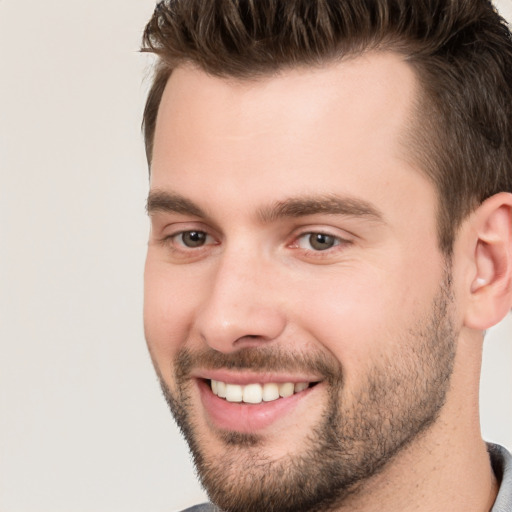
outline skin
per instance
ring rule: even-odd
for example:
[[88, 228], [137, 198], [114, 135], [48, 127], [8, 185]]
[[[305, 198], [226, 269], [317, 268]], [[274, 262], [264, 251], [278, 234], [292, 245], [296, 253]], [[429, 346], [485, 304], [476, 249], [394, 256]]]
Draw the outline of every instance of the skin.
[[[447, 290], [441, 324], [446, 346], [453, 348], [453, 360], [446, 356], [447, 383], [421, 429], [394, 452], [379, 469], [356, 483], [340, 500], [329, 504], [329, 510], [488, 511], [498, 492], [478, 423], [478, 380], [483, 330], [499, 320], [510, 305], [509, 265], [510, 197], [502, 193], [483, 204], [461, 227], [450, 263], [439, 250], [436, 233], [436, 194], [433, 185], [423, 176], [405, 142], [419, 88], [413, 71], [395, 54], [372, 54], [314, 69], [291, 69], [273, 77], [247, 83], [212, 77], [191, 67], [179, 67], [170, 78], [159, 111], [152, 162], [149, 208], [151, 227], [145, 275], [145, 331], [152, 359], [170, 400], [181, 406], [203, 460], [223, 464], [224, 479], [235, 481], [249, 463], [264, 462], [268, 468], [299, 456], [313, 443], [323, 416], [339, 399], [343, 417], [370, 411], [390, 435], [395, 433], [390, 412], [396, 406], [402, 415], [412, 408], [417, 418], [423, 409], [409, 385], [414, 376], [408, 361], [425, 361], [417, 354], [420, 343], [437, 356], [422, 333], [428, 331], [441, 291]], [[181, 377], [175, 363], [186, 353], [220, 354], [220, 361], [236, 360], [240, 353], [267, 353], [279, 363], [253, 366], [253, 373], [321, 382], [265, 428], [219, 427], [204, 406], [197, 377], [205, 377], [203, 362]], [[320, 358], [339, 370], [343, 382], [337, 387], [304, 361]], [[380, 406], [365, 400], [372, 377], [383, 374]], [[309, 233], [324, 233], [336, 240], [333, 247], [320, 251], [311, 246]], [[311, 209], [311, 198], [325, 199], [342, 198], [334, 212]], [[194, 231], [205, 233], [205, 245], [187, 247], [180, 233]], [[299, 215], [275, 207], [300, 197]], [[226, 377], [243, 378], [244, 370], [227, 370]], [[388, 384], [404, 379], [403, 389]], [[427, 366], [425, 382], [434, 374]]]

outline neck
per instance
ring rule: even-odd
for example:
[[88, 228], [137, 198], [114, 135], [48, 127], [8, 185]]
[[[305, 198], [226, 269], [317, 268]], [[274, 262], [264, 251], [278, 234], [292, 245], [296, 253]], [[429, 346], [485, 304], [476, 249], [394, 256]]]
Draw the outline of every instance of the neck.
[[[492, 470], [485, 443], [479, 438], [470, 443], [452, 439], [450, 443], [444, 443], [439, 436], [434, 434], [434, 427], [431, 432], [424, 434], [421, 440], [407, 448], [388, 464], [387, 468], [369, 481], [336, 511], [343, 512], [380, 512], [384, 510], [392, 510], [396, 512], [438, 512], [443, 509], [453, 512], [490, 512], [498, 491], [498, 484]], [[429, 442], [429, 438], [433, 438], [435, 443]]]
[[452, 512], [489, 512], [494, 504], [499, 486], [493, 473], [488, 452], [480, 432], [478, 402], [478, 381], [474, 375], [479, 373], [479, 358], [461, 360], [460, 356], [455, 365], [451, 388], [445, 404], [436, 422], [392, 459], [383, 470], [365, 483], [336, 511], [341, 512], [379, 512], [383, 510], [397, 512], [438, 512], [443, 509]]

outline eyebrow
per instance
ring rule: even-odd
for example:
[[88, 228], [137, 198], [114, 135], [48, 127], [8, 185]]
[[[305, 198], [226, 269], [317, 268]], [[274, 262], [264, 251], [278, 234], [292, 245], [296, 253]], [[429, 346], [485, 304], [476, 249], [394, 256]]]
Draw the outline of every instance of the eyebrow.
[[346, 216], [367, 218], [371, 220], [383, 222], [384, 218], [381, 212], [375, 207], [367, 201], [357, 198], [341, 196], [332, 194], [317, 196], [310, 196], [291, 198], [276, 203], [259, 211], [258, 216], [262, 222], [267, 223], [274, 221], [281, 218], [295, 218], [318, 214], [341, 215]]
[[[340, 215], [351, 217], [367, 218], [374, 221], [384, 222], [384, 216], [377, 208], [368, 202], [359, 198], [340, 196], [333, 194], [292, 197], [282, 201], [278, 201], [257, 211], [257, 218], [264, 224], [270, 223], [283, 218], [296, 218], [319, 214]], [[158, 190], [149, 192], [146, 208], [149, 215], [158, 212], [175, 213], [205, 218], [209, 217], [204, 210], [190, 200], [176, 193]]]
[[148, 215], [158, 212], [171, 213], [175, 213], [205, 218], [206, 216], [204, 211], [192, 201], [178, 194], [156, 190], [150, 192], [147, 199], [146, 208]]

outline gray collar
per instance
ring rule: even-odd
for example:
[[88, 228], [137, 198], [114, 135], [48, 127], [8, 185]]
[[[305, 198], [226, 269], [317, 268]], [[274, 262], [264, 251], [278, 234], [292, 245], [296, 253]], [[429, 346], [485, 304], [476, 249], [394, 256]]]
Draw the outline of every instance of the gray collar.
[[501, 482], [499, 492], [491, 512], [512, 512], [512, 455], [504, 448], [498, 445], [488, 443], [488, 450], [490, 455], [492, 467], [497, 478]]

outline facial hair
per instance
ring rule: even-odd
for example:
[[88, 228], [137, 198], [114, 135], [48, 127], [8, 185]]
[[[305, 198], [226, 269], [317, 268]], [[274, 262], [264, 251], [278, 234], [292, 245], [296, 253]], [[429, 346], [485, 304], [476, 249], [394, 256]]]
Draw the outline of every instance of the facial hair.
[[[363, 490], [365, 482], [383, 469], [401, 451], [435, 422], [445, 402], [455, 359], [456, 337], [449, 312], [451, 302], [450, 274], [448, 270], [428, 313], [403, 333], [396, 351], [376, 361], [366, 375], [364, 383], [357, 391], [345, 389], [342, 363], [327, 353], [289, 354], [274, 347], [248, 348], [232, 354], [222, 354], [211, 349], [195, 353], [183, 349], [175, 360], [175, 391], [171, 392], [169, 386], [161, 379], [162, 390], [174, 416], [189, 445], [199, 477], [212, 502], [226, 512], [310, 512], [331, 510], [342, 505], [345, 498]], [[215, 433], [226, 445], [224, 457], [209, 458], [205, 439], [199, 433], [192, 414], [190, 370], [197, 367], [213, 369], [221, 368], [257, 371], [287, 371], [300, 370], [322, 376], [327, 385], [328, 397], [323, 415], [296, 452], [278, 460], [270, 460], [264, 453], [264, 439], [258, 435], [233, 432]], [[344, 397], [347, 392], [351, 393], [350, 405]]]

